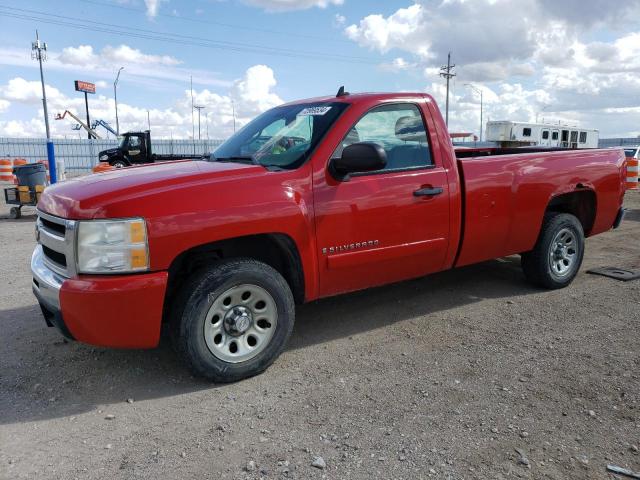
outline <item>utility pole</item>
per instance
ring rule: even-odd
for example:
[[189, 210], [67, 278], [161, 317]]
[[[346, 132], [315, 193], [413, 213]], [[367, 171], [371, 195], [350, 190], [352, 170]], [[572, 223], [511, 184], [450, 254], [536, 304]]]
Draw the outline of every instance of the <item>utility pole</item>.
[[120, 67], [117, 73], [117, 75], [113, 85], [114, 85], [114, 95], [115, 107], [116, 129], [116, 135], [119, 136], [119, 124], [118, 113], [117, 92], [117, 86], [119, 79], [120, 74], [124, 67]]
[[478, 141], [482, 142], [483, 134], [483, 90], [471, 84], [464, 84], [480, 95], [480, 140]]
[[194, 105], [194, 108], [197, 109], [198, 113], [198, 139], [201, 140], [201, 110], [205, 108], [205, 106], [199, 105]]
[[39, 65], [42, 89], [42, 96], [47, 143], [47, 153], [51, 183], [56, 183], [57, 179], [57, 172], [55, 159], [54, 146], [51, 137], [48, 116], [45, 82], [44, 80], [42, 63], [46, 58], [47, 43], [40, 41], [38, 32], [36, 29], [36, 38], [35, 42], [32, 42], [32, 59], [36, 59], [39, 61]]
[[145, 111], [147, 111], [148, 125], [149, 132], [151, 130], [150, 117], [150, 113], [148, 109]]
[[453, 68], [455, 68], [455, 64], [451, 65], [451, 54], [449, 51], [448, 56], [448, 61], [446, 66], [442, 66], [440, 70], [440, 75], [446, 79], [446, 124], [448, 128], [449, 112], [449, 99], [450, 83], [450, 79], [456, 76], [456, 74], [452, 73]]
[[196, 151], [195, 140], [195, 131], [194, 110], [194, 104], [193, 89], [193, 85], [192, 76], [190, 76], [190, 80], [191, 100], [191, 107], [192, 129], [192, 136], [193, 150], [194, 156]]

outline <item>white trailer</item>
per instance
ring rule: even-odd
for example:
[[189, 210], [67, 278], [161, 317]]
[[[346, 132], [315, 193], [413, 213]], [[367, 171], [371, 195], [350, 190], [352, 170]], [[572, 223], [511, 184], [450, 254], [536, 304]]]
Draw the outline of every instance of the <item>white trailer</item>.
[[588, 129], [564, 125], [506, 121], [488, 121], [486, 131], [486, 141], [500, 142], [502, 147], [533, 146], [580, 149], [587, 148], [598, 148], [599, 131], [594, 129]]

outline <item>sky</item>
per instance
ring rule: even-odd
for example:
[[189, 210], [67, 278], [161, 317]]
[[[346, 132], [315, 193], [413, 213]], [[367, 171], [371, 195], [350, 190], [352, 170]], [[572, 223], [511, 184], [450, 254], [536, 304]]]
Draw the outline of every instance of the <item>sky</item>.
[[[445, 81], [438, 75], [450, 51], [456, 74], [451, 83], [450, 131], [479, 133], [480, 125], [480, 95], [482, 91], [484, 120], [560, 122], [600, 130], [601, 137], [640, 136], [640, 0], [386, 0], [380, 3], [362, 0], [54, 0], [0, 0], [0, 137], [42, 137], [45, 133], [38, 63], [30, 57], [36, 29], [48, 48], [44, 70], [52, 135], [74, 139], [83, 134], [72, 129], [74, 121], [53, 119], [66, 109], [85, 119], [84, 95], [74, 90], [74, 79], [96, 83], [96, 95], [89, 95], [90, 118], [104, 120], [115, 128], [114, 82], [118, 68], [123, 67], [117, 89], [120, 132], [150, 128], [156, 138], [171, 138], [226, 138], [256, 115], [286, 101], [335, 93], [342, 84], [349, 91], [411, 91], [432, 93], [444, 111]], [[202, 105], [199, 134], [197, 112], [192, 119], [190, 82], [192, 78], [194, 105]]]

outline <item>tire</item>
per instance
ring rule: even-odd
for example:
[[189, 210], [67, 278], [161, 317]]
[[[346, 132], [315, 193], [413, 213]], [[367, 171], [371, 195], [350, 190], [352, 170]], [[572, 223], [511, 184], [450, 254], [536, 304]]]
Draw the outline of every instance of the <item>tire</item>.
[[13, 219], [20, 219], [21, 217], [21, 209], [17, 207], [11, 207], [10, 212], [10, 218]]
[[234, 259], [222, 261], [196, 272], [181, 290], [173, 303], [176, 307], [171, 315], [172, 329], [172, 339], [180, 355], [195, 374], [215, 382], [233, 382], [259, 374], [271, 365], [284, 349], [293, 329], [295, 318], [295, 306], [292, 293], [285, 279], [273, 268], [263, 263], [250, 259]]
[[542, 229], [536, 244], [533, 250], [521, 255], [521, 265], [527, 280], [535, 285], [550, 289], [558, 289], [566, 287], [573, 281], [579, 270], [583, 260], [585, 245], [583, 228], [579, 220], [571, 214], [559, 213], [551, 213], [544, 216]]
[[130, 166], [123, 160], [116, 160], [111, 163], [111, 167], [112, 166], [116, 168], [124, 168]]

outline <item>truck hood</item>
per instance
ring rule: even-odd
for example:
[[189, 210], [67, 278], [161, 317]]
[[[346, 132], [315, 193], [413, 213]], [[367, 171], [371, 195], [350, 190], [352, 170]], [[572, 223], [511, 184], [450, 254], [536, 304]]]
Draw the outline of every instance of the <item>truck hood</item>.
[[99, 157], [103, 156], [101, 155], [106, 155], [111, 156], [118, 153], [121, 150], [117, 147], [113, 148], [112, 148], [104, 150], [99, 152]]
[[224, 163], [181, 160], [127, 168], [91, 175], [59, 183], [46, 188], [42, 195], [37, 208], [52, 215], [70, 219], [109, 218], [109, 205], [128, 202], [131, 206], [132, 217], [136, 215], [136, 199], [165, 191], [188, 188], [195, 185], [209, 184], [214, 185], [231, 180], [237, 181], [248, 176], [264, 175], [268, 172], [261, 166], [236, 163]]

